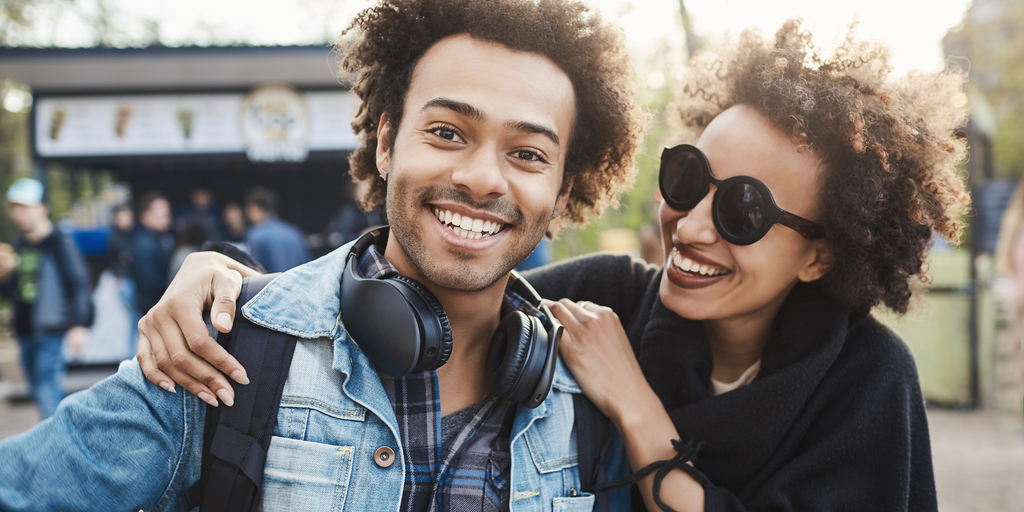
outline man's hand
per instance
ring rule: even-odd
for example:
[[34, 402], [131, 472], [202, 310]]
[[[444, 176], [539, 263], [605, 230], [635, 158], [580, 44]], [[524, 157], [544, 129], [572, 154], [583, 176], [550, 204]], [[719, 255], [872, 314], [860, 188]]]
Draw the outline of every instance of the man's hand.
[[174, 383], [180, 384], [187, 390], [213, 406], [218, 406], [217, 397], [229, 406], [233, 405], [233, 391], [224, 374], [243, 385], [249, 382], [244, 368], [211, 337], [202, 317], [203, 312], [209, 308], [214, 327], [225, 334], [231, 330], [235, 313], [235, 299], [240, 295], [242, 279], [259, 273], [217, 252], [197, 252], [187, 256], [179, 271], [158, 303], [138, 323], [140, 335], [137, 358], [144, 373], [149, 381], [170, 392], [175, 392]]
[[19, 256], [10, 244], [0, 243], [0, 281], [6, 281], [9, 277], [11, 273], [19, 264]]
[[88, 329], [79, 325], [68, 330], [65, 337], [65, 340], [70, 348], [73, 355], [77, 357], [81, 353], [87, 342], [88, 338]]

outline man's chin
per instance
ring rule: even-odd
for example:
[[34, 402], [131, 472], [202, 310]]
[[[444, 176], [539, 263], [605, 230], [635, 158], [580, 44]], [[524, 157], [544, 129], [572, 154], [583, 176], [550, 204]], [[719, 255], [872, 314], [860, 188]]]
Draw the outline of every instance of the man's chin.
[[[474, 269], [469, 269], [463, 266], [458, 266], [454, 268], [421, 268], [424, 277], [431, 283], [439, 287], [456, 291], [469, 292], [478, 292], [486, 289], [493, 285], [502, 277], [508, 273], [510, 269], [502, 271], [495, 271], [493, 267], [487, 271], [481, 271]], [[501, 268], [506, 267], [502, 264]]]

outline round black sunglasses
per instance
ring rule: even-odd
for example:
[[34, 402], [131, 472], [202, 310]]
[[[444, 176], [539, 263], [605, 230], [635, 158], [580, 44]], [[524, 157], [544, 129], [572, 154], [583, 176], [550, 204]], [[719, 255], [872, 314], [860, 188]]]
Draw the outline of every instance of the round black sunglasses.
[[807, 239], [818, 239], [824, 237], [824, 230], [821, 225], [785, 211], [778, 207], [766, 185], [752, 176], [738, 175], [720, 181], [713, 175], [707, 158], [701, 150], [691, 144], [683, 144], [663, 150], [659, 178], [659, 188], [667, 205], [678, 211], [688, 211], [695, 207], [707, 194], [712, 183], [717, 186], [712, 205], [712, 218], [717, 231], [726, 241], [735, 245], [748, 245], [759, 241], [775, 223], [789, 227]]

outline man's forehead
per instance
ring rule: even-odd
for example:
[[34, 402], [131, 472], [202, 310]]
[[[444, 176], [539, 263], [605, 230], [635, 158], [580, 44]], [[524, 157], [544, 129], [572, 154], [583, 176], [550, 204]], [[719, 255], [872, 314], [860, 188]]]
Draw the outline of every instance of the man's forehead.
[[[498, 43], [474, 38], [465, 33], [440, 39], [423, 54], [413, 71], [405, 107], [406, 115], [415, 115], [426, 108], [442, 106], [438, 99], [442, 98], [473, 107], [475, 111], [459, 112], [473, 118], [478, 113], [498, 121], [527, 121], [553, 125], [566, 139], [575, 115], [575, 102], [574, 89], [568, 75], [551, 60], [540, 54], [518, 51]], [[559, 122], [560, 116], [568, 119], [567, 123]]]

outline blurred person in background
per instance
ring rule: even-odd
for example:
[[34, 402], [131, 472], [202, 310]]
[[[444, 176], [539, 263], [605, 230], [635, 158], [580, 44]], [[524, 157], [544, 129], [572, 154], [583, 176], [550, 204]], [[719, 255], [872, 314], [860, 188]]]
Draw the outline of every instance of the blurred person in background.
[[359, 204], [365, 194], [366, 185], [362, 181], [358, 185], [346, 180], [341, 197], [341, 204], [329, 221], [324, 231], [325, 239], [331, 250], [355, 239], [369, 228], [381, 225], [385, 223], [377, 210], [363, 211]]
[[43, 419], [50, 417], [64, 396], [63, 383], [66, 367], [63, 347], [65, 338], [73, 354], [80, 353], [88, 338], [87, 327], [92, 324], [93, 310], [88, 270], [84, 259], [71, 239], [55, 227], [48, 217], [49, 211], [43, 184], [35, 179], [23, 178], [14, 182], [7, 192], [11, 218], [22, 234], [13, 243], [17, 256], [12, 258], [8, 249], [6, 257], [0, 258], [0, 289], [4, 296], [11, 297], [14, 311], [14, 328], [18, 341], [23, 369], [34, 399]]
[[168, 284], [178, 271], [185, 258], [191, 253], [199, 251], [203, 244], [208, 240], [207, 235], [206, 227], [200, 223], [190, 222], [185, 224], [179, 232], [175, 241], [175, 247], [170, 258], [168, 270]]
[[245, 250], [245, 240], [247, 228], [243, 211], [240, 205], [235, 202], [230, 202], [224, 206], [222, 214], [222, 228], [219, 237], [220, 241], [229, 243]]
[[115, 207], [112, 215], [113, 219], [108, 240], [108, 246], [109, 266], [115, 275], [120, 278], [128, 278], [132, 259], [131, 244], [135, 223], [134, 213], [130, 205], [125, 204]]
[[109, 266], [116, 279], [119, 295], [123, 302], [129, 318], [128, 334], [128, 356], [136, 349], [138, 341], [138, 330], [136, 324], [141, 315], [136, 300], [136, 286], [131, 273], [131, 267], [133, 259], [132, 239], [134, 234], [135, 224], [135, 217], [131, 205], [123, 204], [114, 208], [113, 217], [113, 222], [108, 240], [108, 248]]
[[168, 272], [171, 256], [174, 249], [174, 237], [169, 233], [172, 223], [170, 204], [160, 192], [148, 192], [138, 199], [136, 207], [139, 224], [133, 233], [131, 246], [132, 258], [130, 274], [136, 285], [136, 302], [139, 312], [145, 312], [158, 302], [168, 283]]
[[178, 209], [174, 217], [174, 232], [176, 236], [180, 236], [186, 228], [191, 226], [192, 232], [190, 237], [199, 239], [197, 244], [201, 246], [205, 241], [212, 240], [219, 234], [221, 226], [221, 211], [215, 204], [213, 194], [208, 188], [196, 188], [190, 192], [190, 203]]
[[1024, 316], [1024, 180], [1017, 185], [1010, 202], [1002, 218], [995, 256], [995, 263], [997, 270], [1008, 278], [1014, 307], [1012, 317], [1014, 335], [1017, 345], [1016, 354], [1024, 366]]
[[305, 243], [303, 233], [295, 226], [277, 217], [278, 203], [277, 193], [266, 187], [253, 187], [246, 194], [245, 213], [251, 225], [246, 236], [247, 249], [254, 258], [270, 272], [282, 272], [307, 262], [311, 259], [310, 253]]

